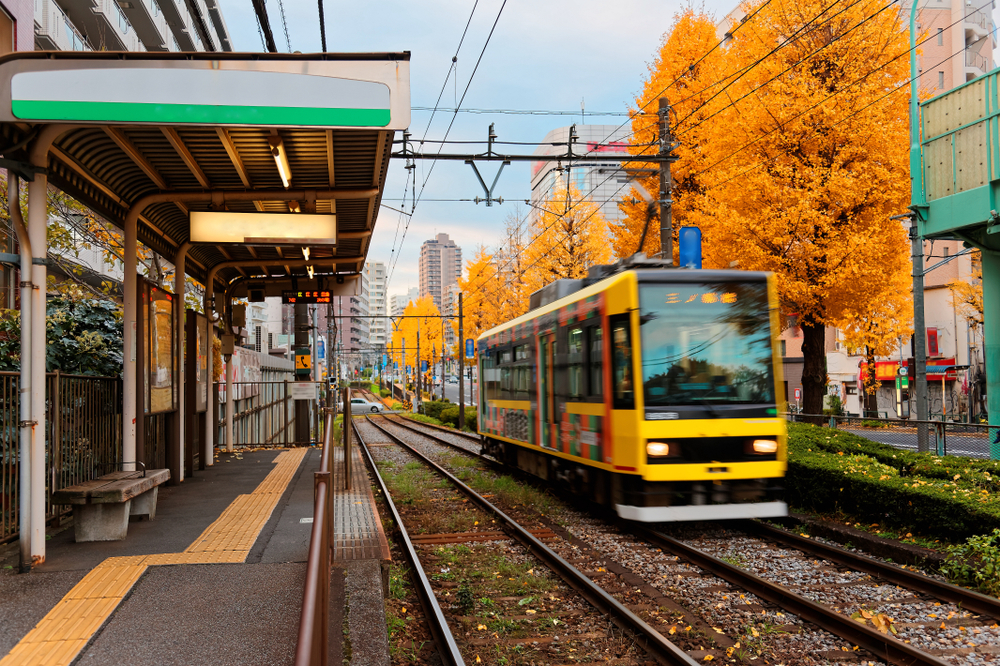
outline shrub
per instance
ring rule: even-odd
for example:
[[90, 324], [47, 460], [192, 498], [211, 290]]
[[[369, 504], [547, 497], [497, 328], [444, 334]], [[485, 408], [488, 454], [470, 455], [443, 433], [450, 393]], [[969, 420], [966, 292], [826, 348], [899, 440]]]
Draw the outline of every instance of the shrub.
[[440, 411], [439, 419], [445, 424], [453, 427], [457, 427], [459, 411], [458, 406], [449, 406]]
[[383, 398], [387, 398], [391, 396], [391, 391], [388, 389], [382, 389], [379, 391], [379, 395]]
[[985, 594], [1000, 597], [1000, 529], [994, 529], [992, 533], [969, 537], [964, 544], [948, 547], [946, 559], [939, 569], [953, 583], [973, 588]]
[[428, 416], [436, 419], [440, 419], [441, 412], [451, 404], [446, 401], [435, 401], [431, 400], [423, 403], [422, 412]]
[[400, 411], [404, 409], [404, 405], [398, 401], [394, 401], [392, 404], [391, 409], [396, 411]]
[[[914, 470], [925, 468], [929, 458], [931, 471], [938, 472], [933, 462], [944, 459], [892, 449], [851, 434], [800, 424], [789, 424], [789, 456], [786, 480], [787, 500], [796, 507], [821, 512], [842, 511], [859, 519], [895, 527], [919, 528], [920, 532], [951, 540], [962, 539], [1000, 527], [1000, 499], [978, 484], [970, 482], [959, 474], [951, 478], [925, 477]], [[966, 464], [993, 463], [963, 459]], [[988, 471], [980, 474], [985, 480]]]

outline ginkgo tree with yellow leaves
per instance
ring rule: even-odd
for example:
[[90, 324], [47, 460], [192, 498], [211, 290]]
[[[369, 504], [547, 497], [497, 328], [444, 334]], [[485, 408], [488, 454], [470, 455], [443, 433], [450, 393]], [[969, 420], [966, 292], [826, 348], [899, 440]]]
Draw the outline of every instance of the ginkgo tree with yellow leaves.
[[[409, 303], [403, 311], [403, 315], [394, 329], [391, 340], [393, 361], [401, 363], [400, 368], [410, 366], [414, 372], [418, 372], [420, 365], [419, 361], [426, 361], [429, 367], [439, 359], [444, 343], [442, 326], [444, 325], [437, 307], [430, 296], [425, 296]], [[418, 354], [418, 336], [419, 338], [419, 357]]]
[[[871, 0], [761, 0], [743, 5], [748, 18], [732, 30], [726, 44], [707, 57], [719, 56], [708, 72], [696, 65], [689, 81], [682, 77], [668, 92], [680, 100], [694, 94], [701, 104], [688, 111], [679, 100], [676, 118], [671, 118], [680, 156], [688, 152], [690, 186], [675, 197], [674, 218], [702, 228], [705, 267], [774, 271], [783, 312], [794, 316], [803, 333], [803, 410], [820, 414], [826, 384], [825, 329], [828, 325], [847, 329], [855, 345], [877, 348], [903, 330], [908, 314], [909, 290], [898, 286], [909, 269], [906, 231], [894, 217], [909, 204], [908, 129], [905, 109], [908, 77], [908, 35], [900, 27], [899, 7]], [[667, 82], [684, 64], [695, 62], [715, 46], [699, 32], [690, 39], [678, 27], [682, 22], [705, 29], [705, 20], [687, 14], [679, 16], [656, 65]], [[691, 82], [691, 93], [680, 93], [678, 85]], [[635, 136], [635, 143], [648, 142], [649, 137]]]

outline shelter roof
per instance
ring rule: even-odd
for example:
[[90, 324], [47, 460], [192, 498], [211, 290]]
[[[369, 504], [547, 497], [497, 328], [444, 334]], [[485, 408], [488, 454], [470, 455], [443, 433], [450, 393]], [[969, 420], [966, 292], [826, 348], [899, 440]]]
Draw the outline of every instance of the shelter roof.
[[[394, 133], [409, 125], [409, 53], [315, 54], [24, 52], [0, 57], [0, 143], [6, 145], [5, 158], [23, 160], [31, 141], [47, 125], [64, 125], [50, 149], [47, 166], [50, 182], [120, 227], [132, 207], [145, 197], [166, 193], [174, 200], [151, 203], [143, 209], [138, 226], [139, 241], [170, 260], [190, 237], [189, 211], [282, 212], [298, 211], [336, 214], [337, 244], [309, 247], [317, 273], [357, 273], [364, 264], [379, 209]], [[307, 268], [287, 262], [302, 259], [300, 247], [239, 244], [194, 245], [188, 253], [188, 273], [202, 280], [219, 263], [218, 278], [227, 283], [238, 276], [303, 277]], [[279, 138], [292, 176], [286, 187], [273, 152]]]

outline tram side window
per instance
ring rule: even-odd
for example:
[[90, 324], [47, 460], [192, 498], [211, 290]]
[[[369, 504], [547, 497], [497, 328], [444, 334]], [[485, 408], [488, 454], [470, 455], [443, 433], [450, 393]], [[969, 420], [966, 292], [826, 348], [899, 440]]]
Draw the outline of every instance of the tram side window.
[[508, 400], [513, 399], [512, 372], [511, 364], [513, 357], [512, 350], [508, 349], [500, 352], [499, 362], [501, 366], [500, 371], [501, 384], [500, 391], [500, 398]]
[[575, 326], [568, 331], [568, 355], [567, 360], [568, 382], [568, 393], [570, 398], [582, 398], [584, 394], [584, 374], [583, 370], [584, 350], [584, 338], [583, 329]]
[[497, 357], [495, 352], [483, 357], [482, 363], [483, 369], [483, 381], [485, 385], [485, 391], [486, 399], [491, 401], [500, 399], [500, 378], [499, 371], [496, 366]]
[[612, 374], [613, 408], [618, 409], [634, 409], [634, 389], [631, 336], [630, 331], [629, 318], [627, 314], [614, 317], [611, 321], [612, 347]]
[[517, 365], [513, 369], [513, 390], [517, 393], [523, 394], [517, 399], [525, 399], [530, 386], [529, 385], [531, 369], [527, 362], [529, 358], [528, 345], [519, 345], [514, 347], [514, 360]]
[[600, 397], [603, 393], [603, 335], [602, 328], [598, 325], [587, 329], [587, 342], [589, 358], [588, 371], [589, 369], [589, 396]]

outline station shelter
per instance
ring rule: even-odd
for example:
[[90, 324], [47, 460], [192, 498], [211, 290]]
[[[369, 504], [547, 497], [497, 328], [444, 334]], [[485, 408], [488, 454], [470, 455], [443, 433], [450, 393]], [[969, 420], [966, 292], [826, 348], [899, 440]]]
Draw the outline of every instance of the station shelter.
[[[286, 290], [327, 290], [337, 295], [352, 295], [367, 256], [380, 204], [395, 132], [409, 127], [409, 53], [311, 54], [36, 52], [11, 53], [0, 60], [0, 167], [7, 169], [10, 212], [21, 250], [22, 353], [20, 434], [21, 486], [20, 539], [22, 560], [37, 564], [45, 561], [46, 426], [45, 355], [47, 190], [51, 185], [65, 192], [121, 229], [124, 243], [124, 384], [122, 412], [123, 463], [128, 470], [149, 455], [144, 425], [155, 415], [173, 482], [178, 484], [193, 470], [196, 455], [202, 465], [212, 465], [215, 425], [203, 414], [211, 379], [204, 370], [213, 366], [209, 327], [233, 333], [233, 298], [275, 296]], [[145, 282], [136, 270], [139, 241], [176, 266], [172, 293]], [[185, 274], [205, 285], [204, 317], [185, 311]], [[27, 219], [17, 205], [22, 181], [27, 187]], [[187, 339], [189, 357], [200, 357], [201, 364], [184, 363], [180, 343]]]

